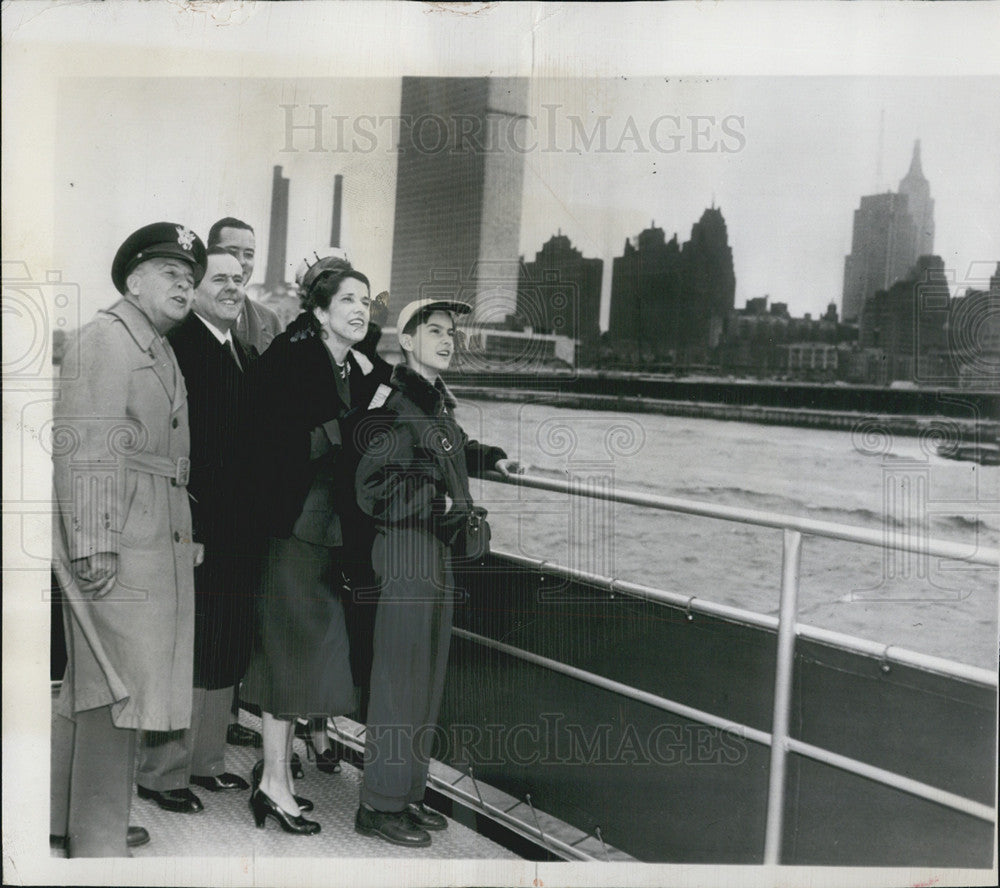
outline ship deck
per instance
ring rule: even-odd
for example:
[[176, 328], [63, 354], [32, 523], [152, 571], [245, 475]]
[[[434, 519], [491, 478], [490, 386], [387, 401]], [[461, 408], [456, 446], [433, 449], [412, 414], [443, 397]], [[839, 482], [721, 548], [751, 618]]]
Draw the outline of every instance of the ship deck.
[[[362, 836], [353, 830], [363, 771], [344, 760], [340, 774], [324, 774], [307, 760], [304, 742], [295, 739], [295, 750], [303, 760], [304, 777], [296, 782], [297, 792], [313, 801], [316, 809], [307, 816], [321, 823], [322, 829], [318, 835], [301, 837], [284, 833], [270, 818], [263, 829], [256, 828], [249, 810], [247, 791], [214, 793], [193, 787], [205, 806], [199, 814], [179, 814], [161, 810], [155, 803], [133, 796], [130, 824], [146, 827], [152, 841], [131, 851], [133, 858], [182, 857], [222, 857], [242, 859], [307, 857], [312, 858], [388, 859], [519, 860], [521, 856], [450, 816], [448, 829], [434, 834], [431, 846], [415, 849], [395, 846], [375, 837]], [[226, 745], [226, 769], [249, 780], [251, 768], [261, 756], [261, 749]], [[260, 720], [241, 710], [241, 723], [259, 731]], [[62, 849], [52, 849], [52, 857], [66, 857]]]
[[[441, 760], [432, 760], [427, 799], [452, 822], [426, 849], [400, 848], [354, 833], [364, 726], [339, 716], [331, 729], [346, 758], [341, 775], [323, 775], [307, 761], [298, 792], [314, 800], [322, 832], [314, 837], [288, 836], [272, 823], [255, 829], [245, 793], [199, 793], [207, 808], [198, 815], [172, 814], [136, 797], [131, 822], [149, 829], [153, 840], [134, 857], [241, 857], [251, 872], [255, 859], [309, 858], [495, 861], [580, 861], [766, 865], [995, 868], [997, 672], [798, 623], [797, 602], [803, 539], [819, 537], [992, 568], [1000, 565], [997, 549], [917, 536], [887, 539], [881, 530], [526, 475], [510, 483], [582, 497], [781, 530], [780, 613], [764, 614], [506, 552], [496, 552], [460, 576], [469, 601], [456, 611], [445, 701], [438, 720], [445, 738]], [[229, 746], [226, 769], [247, 777], [261, 750]], [[258, 728], [259, 721], [241, 712], [243, 723]]]

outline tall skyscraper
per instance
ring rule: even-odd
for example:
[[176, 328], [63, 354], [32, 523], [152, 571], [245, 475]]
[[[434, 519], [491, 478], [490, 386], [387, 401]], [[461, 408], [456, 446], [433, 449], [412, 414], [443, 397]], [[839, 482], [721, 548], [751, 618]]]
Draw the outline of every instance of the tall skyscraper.
[[720, 342], [725, 322], [735, 303], [735, 274], [731, 247], [728, 243], [727, 227], [720, 209], [713, 207], [704, 211], [699, 221], [692, 226], [691, 239], [683, 245], [681, 254], [684, 283], [681, 326], [684, 344], [691, 350], [713, 350]]
[[663, 229], [652, 224], [639, 234], [634, 242], [626, 240], [622, 256], [614, 258], [613, 263], [609, 329], [612, 339], [636, 344], [642, 349], [663, 353], [676, 349], [680, 343], [679, 326], [682, 283], [680, 251], [676, 235], [667, 243]]
[[934, 232], [933, 211], [934, 203], [930, 196], [929, 182], [923, 176], [920, 159], [920, 144], [916, 141], [909, 173], [900, 181], [900, 191], [862, 197], [859, 209], [854, 214], [851, 254], [845, 258], [842, 316], [848, 321], [857, 321], [866, 300], [876, 292], [887, 289], [896, 281], [905, 278], [915, 266], [918, 256], [932, 254]]
[[676, 236], [666, 242], [663, 229], [653, 226], [640, 233], [635, 244], [626, 240], [623, 255], [614, 259], [613, 268], [609, 332], [612, 340], [635, 345], [643, 352], [663, 355], [672, 352], [690, 360], [703, 361], [719, 343], [727, 316], [735, 304], [735, 274], [725, 221], [720, 209], [713, 207], [705, 210], [700, 220], [692, 228], [691, 239], [680, 246]]
[[934, 221], [933, 216], [934, 202], [930, 195], [929, 181], [923, 175], [921, 164], [920, 140], [916, 140], [908, 174], [900, 181], [899, 193], [906, 195], [910, 215], [916, 228], [915, 243], [917, 256], [932, 255], [934, 246]]
[[276, 292], [285, 283], [289, 201], [289, 179], [282, 176], [282, 167], [277, 165], [273, 167], [272, 193], [267, 262], [264, 286], [266, 292]]
[[481, 322], [500, 321], [515, 312], [519, 265], [519, 238], [524, 155], [517, 147], [526, 144], [527, 80], [523, 78], [443, 78], [403, 77], [390, 298], [390, 324], [404, 304], [420, 297], [456, 298], [475, 303], [475, 319]]
[[559, 334], [578, 339], [583, 347], [593, 346], [599, 338], [599, 323], [603, 261], [598, 258], [584, 258], [580, 250], [573, 247], [569, 238], [560, 232], [549, 239], [535, 256], [534, 262], [523, 263], [518, 290], [517, 309], [518, 320], [538, 332]]

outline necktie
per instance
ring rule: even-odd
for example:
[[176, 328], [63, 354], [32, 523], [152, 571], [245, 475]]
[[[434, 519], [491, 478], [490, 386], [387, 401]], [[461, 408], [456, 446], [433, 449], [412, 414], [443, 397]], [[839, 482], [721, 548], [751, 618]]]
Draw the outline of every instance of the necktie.
[[232, 340], [228, 340], [227, 345], [231, 356], [235, 362], [240, 371], [242, 371], [243, 367], [237, 352], [236, 349], [235, 344]]

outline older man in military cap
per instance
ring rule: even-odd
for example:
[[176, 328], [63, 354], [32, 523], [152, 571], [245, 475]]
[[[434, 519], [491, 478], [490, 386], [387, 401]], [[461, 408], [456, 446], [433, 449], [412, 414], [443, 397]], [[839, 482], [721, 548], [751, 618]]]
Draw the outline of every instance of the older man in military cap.
[[142, 227], [125, 240], [115, 256], [110, 276], [123, 298], [86, 325], [66, 350], [55, 408], [53, 454], [57, 520], [54, 535], [54, 566], [64, 592], [68, 663], [61, 690], [53, 739], [54, 750], [66, 746], [68, 794], [53, 782], [53, 833], [67, 836], [67, 853], [73, 857], [126, 856], [136, 729], [165, 731], [187, 728], [191, 717], [194, 604], [193, 570], [202, 553], [194, 540], [186, 485], [189, 468], [189, 428], [184, 380], [165, 334], [184, 319], [192, 305], [194, 288], [205, 272], [205, 247], [195, 233], [183, 225], [163, 222]]

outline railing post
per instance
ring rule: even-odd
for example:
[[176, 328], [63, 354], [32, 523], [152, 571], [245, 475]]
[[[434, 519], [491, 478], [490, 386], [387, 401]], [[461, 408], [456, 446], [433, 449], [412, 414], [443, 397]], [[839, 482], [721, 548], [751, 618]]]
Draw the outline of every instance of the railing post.
[[793, 678], [797, 603], [800, 573], [802, 534], [797, 531], [785, 529], [783, 539], [783, 560], [775, 677], [767, 813], [764, 855], [764, 864], [776, 865], [780, 864], [785, 793], [786, 753]]

